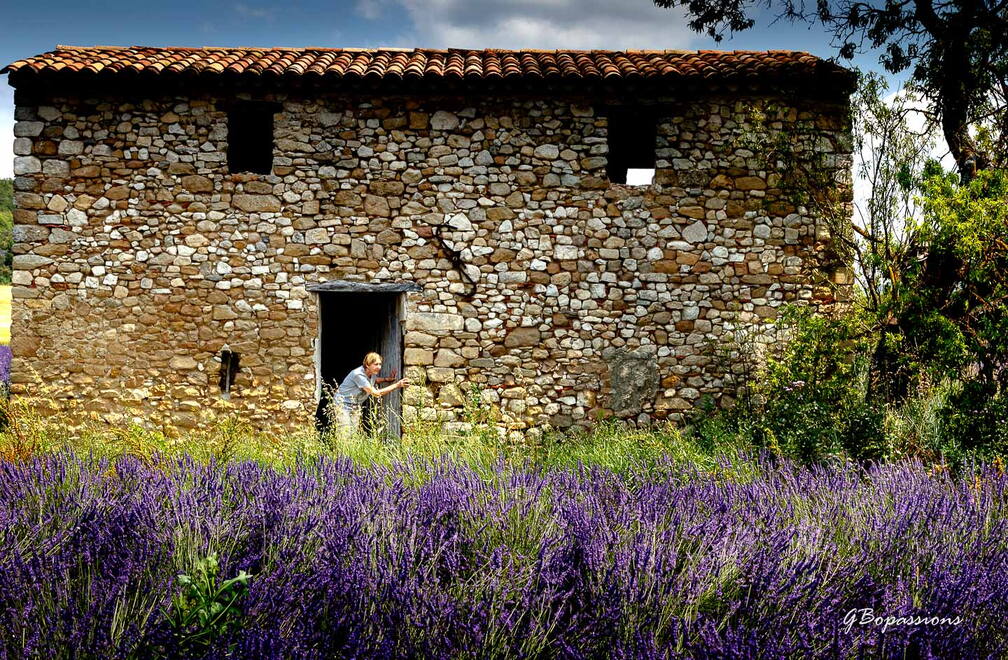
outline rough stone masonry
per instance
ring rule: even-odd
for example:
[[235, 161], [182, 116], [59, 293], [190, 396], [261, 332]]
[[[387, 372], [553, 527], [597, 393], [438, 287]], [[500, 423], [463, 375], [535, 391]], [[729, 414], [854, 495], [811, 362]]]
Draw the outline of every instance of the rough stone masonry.
[[[333, 280], [416, 283], [421, 290], [405, 294], [403, 356], [411, 386], [403, 399], [403, 417], [460, 422], [471, 386], [477, 386], [504, 429], [583, 425], [608, 414], [642, 423], [686, 413], [708, 394], [729, 404], [735, 381], [711, 348], [741, 327], [761, 331], [786, 303], [829, 306], [846, 296], [845, 268], [833, 260], [825, 220], [784, 185], [790, 164], [753, 150], [752, 135], [786, 136], [799, 154], [815, 155], [837, 191], [849, 190], [851, 162], [847, 88], [809, 92], [809, 86], [703, 84], [629, 94], [620, 84], [468, 90], [463, 77], [455, 86], [306, 88], [276, 80], [231, 88], [183, 82], [134, 90], [125, 74], [110, 74], [101, 85], [75, 84], [16, 63], [7, 69], [16, 88], [13, 392], [22, 396], [45, 392], [48, 409], [97, 414], [112, 422], [158, 420], [177, 429], [198, 425], [207, 410], [232, 409], [262, 429], [310, 425], [318, 396], [319, 295], [308, 287]], [[607, 177], [613, 107], [649, 107], [655, 119], [653, 184], [622, 186]], [[229, 111], [244, 99], [274, 104], [270, 173], [228, 171]], [[220, 394], [218, 361], [224, 347], [242, 357], [227, 400]]]

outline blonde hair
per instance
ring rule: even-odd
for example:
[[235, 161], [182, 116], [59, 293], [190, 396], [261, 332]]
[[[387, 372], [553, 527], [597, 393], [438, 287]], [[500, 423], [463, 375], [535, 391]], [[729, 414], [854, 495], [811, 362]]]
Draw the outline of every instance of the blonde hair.
[[370, 352], [365, 355], [363, 362], [363, 366], [369, 366], [374, 364], [382, 360], [381, 356], [375, 352]]

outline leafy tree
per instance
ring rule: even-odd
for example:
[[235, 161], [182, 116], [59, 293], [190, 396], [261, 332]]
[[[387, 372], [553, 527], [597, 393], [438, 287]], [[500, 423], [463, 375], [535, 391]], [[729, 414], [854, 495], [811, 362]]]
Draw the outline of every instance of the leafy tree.
[[834, 232], [840, 239], [848, 241], [846, 256], [854, 258], [858, 286], [865, 295], [867, 309], [881, 317], [887, 316], [888, 294], [907, 268], [907, 260], [914, 258], [922, 247], [924, 238], [913, 219], [921, 217], [917, 184], [934, 144], [934, 126], [929, 121], [919, 128], [912, 127], [909, 118], [920, 107], [910, 90], [900, 90], [889, 102], [884, 99], [888, 90], [886, 82], [876, 74], [862, 75], [852, 101], [855, 168], [856, 174], [866, 185], [866, 197], [855, 202], [852, 232]]
[[908, 331], [927, 328], [931, 332], [921, 333], [919, 348], [921, 358], [941, 369], [960, 371], [963, 377], [979, 383], [992, 394], [1008, 388], [1008, 204], [1008, 171], [996, 170], [982, 171], [966, 185], [958, 185], [954, 176], [942, 172], [934, 164], [923, 183], [925, 221], [921, 227], [929, 246], [926, 258], [917, 264], [901, 294], [904, 305], [900, 322]]
[[1008, 170], [982, 170], [966, 185], [960, 185], [955, 177], [933, 166], [923, 182], [924, 221], [922, 225], [929, 247], [926, 257], [917, 263], [900, 294], [901, 312], [899, 323], [906, 341], [905, 359], [918, 359], [926, 369], [957, 376], [957, 387], [942, 410], [945, 436], [962, 449], [986, 455], [1008, 454], [1008, 203]]
[[881, 49], [880, 63], [892, 74], [910, 69], [914, 83], [929, 103], [962, 176], [967, 177], [978, 168], [1006, 165], [1008, 133], [1008, 0], [818, 0], [814, 3], [795, 0], [653, 0], [658, 7], [682, 7], [690, 16], [689, 27], [720, 41], [726, 32], [740, 32], [756, 25], [751, 15], [761, 6], [776, 9], [776, 18], [822, 25], [831, 33], [840, 58], [850, 59], [867, 47]]
[[866, 196], [855, 200], [853, 220], [845, 213], [833, 214], [831, 231], [844, 261], [853, 264], [860, 305], [868, 330], [874, 338], [866, 398], [891, 402], [904, 399], [920, 372], [899, 360], [901, 336], [898, 318], [900, 309], [897, 294], [905, 284], [904, 279], [927, 249], [928, 234], [922, 230], [920, 196], [921, 177], [935, 142], [936, 125], [926, 119], [920, 127], [911, 126], [921, 100], [906, 88], [890, 96], [885, 81], [875, 73], [860, 76], [859, 86], [852, 98], [855, 173], [865, 184]]

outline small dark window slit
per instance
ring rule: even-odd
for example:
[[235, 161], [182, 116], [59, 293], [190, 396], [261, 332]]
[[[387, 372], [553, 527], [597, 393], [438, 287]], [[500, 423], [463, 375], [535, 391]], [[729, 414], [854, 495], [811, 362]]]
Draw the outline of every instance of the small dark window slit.
[[225, 398], [229, 397], [234, 382], [239, 370], [239, 365], [240, 355], [227, 349], [223, 349], [220, 354], [220, 360], [221, 364], [219, 376], [219, 385], [221, 393]]

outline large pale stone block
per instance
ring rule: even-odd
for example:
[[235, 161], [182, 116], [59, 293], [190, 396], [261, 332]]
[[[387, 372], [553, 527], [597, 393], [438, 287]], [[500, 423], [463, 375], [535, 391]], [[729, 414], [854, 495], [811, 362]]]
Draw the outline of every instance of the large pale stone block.
[[329, 242], [330, 238], [330, 231], [325, 228], [313, 228], [315, 229], [310, 229], [305, 232], [305, 241], [310, 244], [324, 244]]
[[427, 379], [431, 382], [436, 383], [447, 383], [455, 380], [455, 371], [449, 368], [435, 367], [428, 367], [426, 370]]
[[25, 243], [31, 243], [48, 240], [49, 230], [47, 227], [36, 225], [18, 225], [13, 228], [13, 234], [14, 242]]
[[537, 146], [534, 150], [534, 157], [547, 160], [552, 160], [558, 158], [559, 154], [559, 147], [553, 144], [545, 144]]
[[198, 175], [188, 175], [181, 178], [182, 187], [191, 192], [198, 193], [212, 192], [214, 189], [213, 181], [207, 177]]
[[61, 177], [65, 177], [69, 176], [70, 170], [69, 164], [67, 161], [52, 159], [46, 159], [42, 165], [42, 172], [47, 175]]
[[432, 129], [439, 130], [453, 130], [459, 127], [460, 121], [458, 116], [450, 112], [439, 110], [430, 118], [430, 125]]
[[22, 175], [38, 173], [42, 171], [42, 165], [39, 159], [33, 156], [19, 156], [14, 158], [13, 171], [15, 175]]
[[54, 263], [53, 259], [33, 254], [25, 254], [23, 255], [14, 255], [12, 262], [12, 267], [16, 270], [31, 270]]
[[213, 308], [212, 318], [215, 320], [232, 320], [238, 318], [238, 316], [228, 305], [218, 305]]
[[49, 236], [49, 243], [66, 244], [71, 243], [79, 237], [79, 235], [73, 232], [58, 228], [53, 228]]
[[539, 330], [535, 328], [518, 327], [512, 330], [505, 338], [505, 346], [510, 347], [519, 347], [534, 346], [539, 344], [541, 340], [541, 334]]
[[37, 121], [19, 121], [14, 124], [14, 137], [34, 137], [40, 135], [44, 127], [44, 123]]
[[40, 225], [62, 225], [66, 224], [64, 216], [57, 214], [39, 214], [36, 219]]
[[461, 315], [448, 313], [440, 313], [418, 312], [408, 316], [407, 325], [408, 329], [431, 333], [440, 333], [460, 331], [464, 329], [464, 319]]
[[13, 147], [13, 151], [15, 155], [31, 155], [32, 141], [28, 138], [24, 137], [14, 138]]
[[409, 366], [416, 365], [430, 365], [434, 363], [434, 355], [432, 351], [426, 349], [409, 347], [405, 349], [403, 359], [405, 364]]
[[465, 361], [461, 355], [450, 349], [439, 349], [434, 359], [433, 364], [438, 367], [460, 367], [464, 365]]
[[426, 333], [411, 330], [405, 334], [404, 343], [408, 346], [422, 346], [431, 347], [437, 345], [437, 337]]
[[169, 366], [171, 369], [183, 371], [190, 371], [196, 369], [198, 365], [197, 361], [191, 357], [187, 356], [174, 356], [169, 361]]
[[463, 393], [456, 383], [449, 383], [441, 387], [438, 396], [438, 403], [445, 406], [462, 406], [465, 400]]
[[240, 193], [233, 195], [232, 200], [235, 206], [244, 211], [249, 212], [266, 212], [275, 213], [281, 211], [281, 203], [279, 199], [273, 195], [258, 195]]
[[573, 245], [556, 245], [554, 252], [554, 257], [558, 260], [574, 260], [578, 258], [578, 248]]
[[706, 242], [708, 237], [708, 229], [705, 223], [701, 221], [699, 221], [689, 225], [682, 230], [682, 236], [685, 241], [693, 244]]
[[75, 140], [64, 140], [59, 143], [58, 152], [61, 155], [77, 155], [83, 153], [83, 142]]

